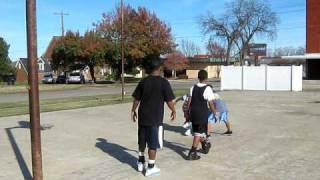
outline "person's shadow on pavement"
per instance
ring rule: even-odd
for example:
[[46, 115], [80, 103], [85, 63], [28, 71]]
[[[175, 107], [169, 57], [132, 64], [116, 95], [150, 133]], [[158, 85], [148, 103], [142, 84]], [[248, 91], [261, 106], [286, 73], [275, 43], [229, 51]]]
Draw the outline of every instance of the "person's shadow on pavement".
[[[25, 180], [32, 180], [32, 175], [26, 162], [20, 149], [19, 144], [14, 136], [14, 130], [19, 129], [30, 129], [31, 126], [29, 121], [18, 121], [18, 126], [11, 127], [9, 128], [5, 128], [7, 135], [13, 151], [16, 159], [18, 163], [20, 169]], [[50, 129], [54, 126], [52, 125], [49, 124], [45, 125], [41, 125], [41, 131]]]
[[189, 149], [190, 148], [186, 148], [185, 145], [179, 143], [171, 142], [164, 140], [164, 147], [166, 147], [172, 150], [178, 154], [184, 159], [188, 158], [187, 157], [186, 153], [187, 154], [188, 153]]
[[126, 148], [120, 145], [108, 142], [106, 139], [102, 138], [97, 138], [97, 142], [96, 142], [95, 146], [100, 149], [104, 152], [116, 159], [122, 163], [128, 164], [130, 166], [134, 169], [136, 169], [136, 166], [137, 158], [132, 155], [126, 151], [129, 151], [137, 153], [137, 151]]
[[164, 123], [163, 126], [165, 131], [170, 131], [176, 133], [180, 133], [178, 134], [184, 135], [184, 134], [186, 130], [186, 129], [181, 126], [175, 126]]

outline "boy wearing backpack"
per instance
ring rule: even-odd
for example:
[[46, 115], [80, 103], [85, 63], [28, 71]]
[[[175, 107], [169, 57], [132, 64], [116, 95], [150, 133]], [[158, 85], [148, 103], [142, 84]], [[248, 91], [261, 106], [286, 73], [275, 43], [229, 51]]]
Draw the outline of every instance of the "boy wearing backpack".
[[201, 158], [197, 153], [197, 149], [200, 143], [202, 147], [202, 152], [206, 154], [210, 151], [211, 145], [207, 138], [208, 126], [208, 117], [209, 111], [215, 111], [215, 109], [213, 101], [215, 97], [211, 86], [207, 84], [208, 74], [206, 70], [200, 70], [198, 73], [199, 82], [190, 89], [190, 95], [191, 97], [189, 101], [190, 112], [190, 116], [192, 124], [193, 133], [194, 137], [192, 146], [187, 157], [187, 160], [197, 160]]

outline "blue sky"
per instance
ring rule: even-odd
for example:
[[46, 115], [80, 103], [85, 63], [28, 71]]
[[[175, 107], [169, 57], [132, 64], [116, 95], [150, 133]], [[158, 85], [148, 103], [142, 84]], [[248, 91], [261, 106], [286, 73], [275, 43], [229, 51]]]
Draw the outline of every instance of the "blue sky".
[[[70, 30], [83, 32], [92, 27], [92, 23], [99, 21], [103, 12], [107, 12], [113, 10], [120, 0], [37, 0], [38, 49], [39, 57], [43, 54], [49, 42], [53, 36], [61, 34], [60, 21], [60, 17], [53, 14], [62, 10], [69, 14], [65, 19], [65, 28]], [[123, 0], [135, 7], [144, 6], [157, 14], [159, 18], [163, 20], [171, 26], [173, 35], [178, 43], [183, 39], [187, 39], [192, 41], [199, 45], [205, 54], [205, 48], [206, 38], [201, 33], [197, 20], [199, 16], [207, 12], [211, 12], [218, 15], [224, 12], [224, 3], [231, 0]], [[262, 38], [255, 39], [256, 43], [268, 42], [268, 48], [274, 48], [286, 46], [305, 46], [305, 15], [305, 0], [269, 0], [273, 10], [278, 13], [280, 20], [277, 38], [273, 40]], [[16, 60], [20, 57], [26, 57], [27, 52], [26, 48], [25, 5], [25, 0], [0, 0], [0, 35], [11, 45], [9, 55], [12, 60]]]

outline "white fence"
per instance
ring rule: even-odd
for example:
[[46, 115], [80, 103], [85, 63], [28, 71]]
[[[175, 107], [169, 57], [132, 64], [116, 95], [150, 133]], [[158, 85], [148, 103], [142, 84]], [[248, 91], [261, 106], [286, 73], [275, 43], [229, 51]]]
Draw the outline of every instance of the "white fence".
[[221, 90], [260, 90], [283, 91], [302, 91], [302, 66], [241, 66], [223, 66], [221, 69]]

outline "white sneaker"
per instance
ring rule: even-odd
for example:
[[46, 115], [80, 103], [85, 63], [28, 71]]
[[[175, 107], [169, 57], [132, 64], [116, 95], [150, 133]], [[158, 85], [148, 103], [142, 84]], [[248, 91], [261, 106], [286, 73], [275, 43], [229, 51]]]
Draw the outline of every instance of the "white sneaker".
[[158, 168], [154, 165], [154, 167], [150, 169], [151, 168], [147, 168], [146, 171], [145, 176], [148, 177], [159, 176], [160, 174], [160, 169]]
[[185, 122], [187, 123], [183, 124], [183, 128], [188, 129], [190, 125], [190, 122]]
[[140, 173], [141, 172], [145, 169], [147, 169], [147, 163], [144, 163], [137, 161], [137, 169]]
[[189, 129], [184, 133], [185, 135], [186, 136], [192, 136], [191, 129]]

